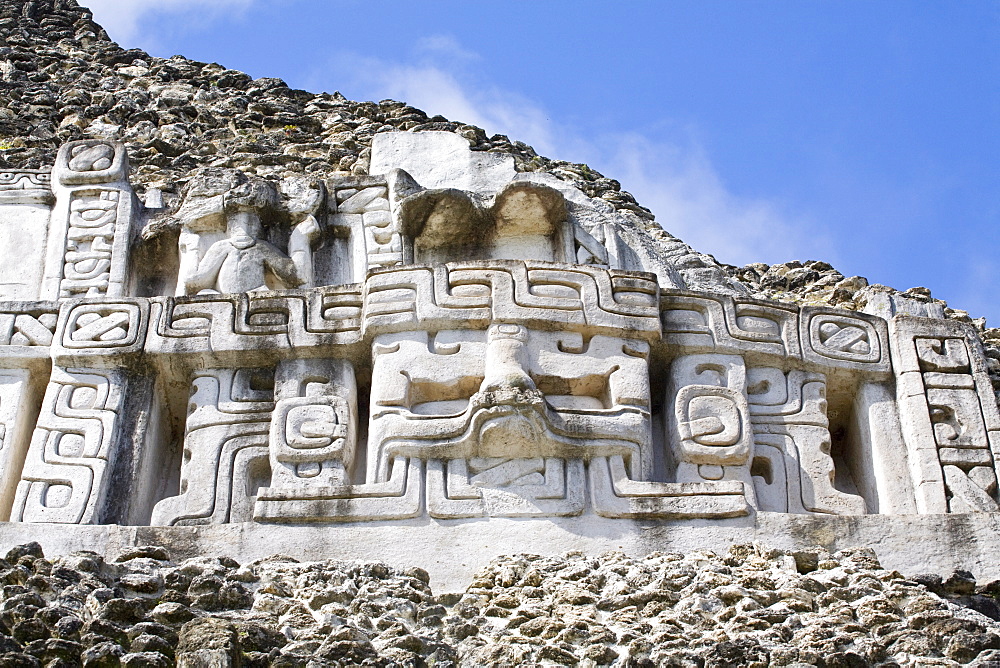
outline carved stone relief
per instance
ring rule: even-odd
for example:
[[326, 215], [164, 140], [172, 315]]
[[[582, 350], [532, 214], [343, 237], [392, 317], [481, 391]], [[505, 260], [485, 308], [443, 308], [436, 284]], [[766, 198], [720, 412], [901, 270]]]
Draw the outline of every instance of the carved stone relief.
[[949, 512], [997, 511], [997, 480], [994, 460], [971, 370], [966, 342], [963, 338], [916, 338], [915, 342], [925, 385], [933, 432], [949, 498]]
[[911, 467], [925, 482], [918, 489], [918, 506], [932, 512], [992, 512], [997, 510], [997, 454], [1000, 449], [1000, 417], [985, 368], [985, 359], [975, 335], [960, 324], [906, 316], [898, 316], [893, 320], [898, 346], [895, 351], [899, 378], [897, 392], [904, 421], [904, 434], [911, 452]]
[[751, 420], [755, 443], [754, 462], [761, 475], [753, 475], [760, 509], [796, 513], [866, 514], [866, 504], [859, 494], [846, 493], [835, 487], [836, 471], [831, 452], [832, 441], [827, 414], [827, 381], [823, 374], [793, 370], [786, 373], [779, 368], [755, 367], [747, 370], [747, 387]]
[[276, 401], [269, 438], [272, 488], [318, 487], [348, 484], [356, 455], [357, 393], [353, 368], [349, 362], [342, 360], [287, 360], [278, 366], [275, 382]]
[[64, 145], [60, 150], [52, 176], [56, 202], [48, 237], [45, 277], [40, 296], [46, 298], [122, 296], [126, 293], [130, 267], [130, 252], [138, 206], [128, 180], [128, 159], [122, 144], [100, 140], [82, 140]]
[[531, 330], [517, 324], [495, 324], [485, 333], [453, 330], [434, 333], [420, 332], [379, 336], [374, 339], [372, 414], [369, 430], [369, 478], [385, 477], [390, 460], [399, 455], [449, 459], [498, 459], [575, 458], [619, 454], [626, 458], [636, 475], [644, 475], [650, 470], [648, 365], [648, 345], [643, 342], [594, 336], [585, 348], [581, 336]]
[[21, 476], [23, 463], [26, 456], [34, 425], [34, 409], [40, 393], [29, 369], [0, 369], [0, 518], [9, 520], [14, 501], [14, 494]]
[[[346, 175], [323, 182], [291, 176], [271, 181], [227, 169], [202, 169], [175, 198], [141, 207], [132, 193], [124, 149], [111, 141], [89, 140], [65, 145], [52, 172], [0, 172], [0, 251], [19, 220], [31, 229], [38, 273], [0, 284], [0, 303], [0, 515], [20, 522], [197, 524], [472, 520], [590, 516], [626, 520], [725, 519], [763, 513], [996, 512], [1000, 419], [976, 335], [956, 322], [898, 315], [891, 322], [865, 313], [747, 299], [726, 290], [684, 291], [684, 276], [714, 285], [708, 261], [671, 265], [646, 263], [651, 256], [602, 206], [548, 174], [515, 174], [493, 158], [467, 158], [489, 174], [443, 174], [405, 160], [374, 175]], [[131, 249], [164, 262], [129, 268]]]
[[678, 482], [693, 483], [724, 480], [742, 482], [750, 504], [756, 506], [750, 468], [753, 452], [753, 439], [746, 393], [746, 367], [741, 357], [709, 354], [684, 356], [673, 361], [668, 386], [667, 432], [670, 440], [671, 467]]
[[155, 525], [184, 525], [246, 521], [251, 519], [257, 488], [266, 485], [270, 478], [268, 438], [274, 401], [274, 371], [266, 368], [243, 368], [239, 369], [213, 369], [196, 372], [191, 379], [192, 389], [184, 435], [179, 494], [162, 500], [155, 506], [151, 522]]
[[427, 482], [428, 513], [432, 518], [451, 519], [488, 516], [494, 517], [569, 516], [581, 514], [584, 509], [586, 488], [583, 459], [478, 457], [468, 459], [432, 460], [428, 463]]
[[[345, 217], [350, 216], [354, 217], [355, 227], [360, 222], [366, 254], [366, 269], [374, 269], [398, 266], [404, 264], [406, 256], [404, 239], [398, 220], [391, 212], [387, 186], [379, 185], [353, 191], [338, 207], [338, 214]], [[346, 220], [344, 224], [350, 225], [351, 221]]]
[[[35, 346], [47, 348], [53, 341], [53, 333], [55, 329], [58, 317], [58, 305], [54, 303], [36, 302], [9, 303], [10, 309], [0, 310], [0, 346]], [[0, 303], [0, 309], [4, 308], [2, 303]]]
[[100, 523], [104, 499], [111, 492], [107, 475], [117, 453], [116, 428], [124, 407], [127, 379], [121, 371], [68, 369], [55, 367], [48, 385], [17, 489], [11, 516], [11, 520], [27, 522]]
[[[271, 184], [259, 178], [248, 177], [234, 170], [204, 170], [203, 179], [192, 183], [186, 191], [184, 202], [177, 214], [182, 226], [179, 237], [180, 261], [177, 288], [177, 295], [199, 294], [204, 292], [239, 293], [298, 287], [311, 277], [311, 266], [299, 267], [292, 258], [265, 239], [262, 218], [278, 207], [278, 194]], [[311, 264], [311, 241], [320, 231], [317, 223], [307, 220], [296, 227], [293, 246], [297, 260]]]

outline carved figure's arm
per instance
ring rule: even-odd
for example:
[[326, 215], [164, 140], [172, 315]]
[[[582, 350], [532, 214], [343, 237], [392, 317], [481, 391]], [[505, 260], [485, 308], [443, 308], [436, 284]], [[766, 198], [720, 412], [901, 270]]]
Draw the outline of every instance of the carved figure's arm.
[[322, 231], [317, 220], [310, 215], [292, 230], [289, 240], [289, 255], [293, 262], [304, 287], [312, 287], [314, 283], [313, 277], [312, 246], [319, 237]]
[[262, 240], [258, 240], [258, 245], [265, 264], [284, 285], [287, 288], [293, 288], [301, 285], [303, 281], [299, 274], [294, 262], [271, 244]]
[[214, 288], [218, 278], [219, 273], [231, 247], [227, 240], [222, 240], [213, 244], [208, 250], [198, 266], [198, 270], [185, 279], [185, 294], [195, 294], [201, 290]]

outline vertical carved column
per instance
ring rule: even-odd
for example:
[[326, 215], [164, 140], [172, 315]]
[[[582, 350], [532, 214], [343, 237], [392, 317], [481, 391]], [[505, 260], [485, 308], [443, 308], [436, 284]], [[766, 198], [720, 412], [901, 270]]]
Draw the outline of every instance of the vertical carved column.
[[917, 338], [915, 342], [923, 377], [934, 437], [949, 497], [949, 512], [996, 511], [997, 481], [992, 454], [971, 369], [968, 350], [964, 340], [956, 338]]
[[998, 498], [996, 463], [1000, 447], [1000, 417], [985, 368], [985, 359], [974, 333], [958, 323], [897, 315], [892, 322], [896, 336], [894, 356], [902, 421], [917, 492], [918, 509], [924, 512], [997, 512]]
[[275, 408], [270, 430], [271, 488], [294, 488], [344, 485], [349, 483], [356, 449], [357, 397], [353, 366], [347, 360], [289, 360], [278, 365], [275, 380]]
[[[149, 305], [143, 300], [89, 302], [76, 300], [63, 304], [51, 349], [53, 369], [25, 461], [11, 515], [12, 521], [71, 523], [103, 523], [115, 521], [119, 504], [115, 497], [127, 496], [131, 461], [138, 446], [134, 429], [148, 409], [148, 394], [143, 391], [150, 379], [124, 369], [138, 369], [137, 359], [143, 348]], [[116, 471], [123, 471], [119, 489], [110, 489]]]
[[750, 470], [753, 453], [753, 435], [746, 396], [746, 369], [742, 357], [729, 355], [706, 354], [683, 356], [673, 361], [668, 388], [667, 426], [671, 452], [678, 482], [698, 482], [730, 480], [743, 482], [748, 500], [756, 507]]
[[353, 484], [351, 480], [356, 448], [357, 392], [353, 367], [349, 361], [308, 359], [281, 361], [275, 373], [275, 407], [271, 421], [269, 447], [271, 471], [270, 486], [259, 491], [254, 508], [254, 520], [270, 522], [342, 521], [410, 518], [422, 513], [423, 489], [423, 464], [417, 459], [395, 458], [385, 481]]
[[111, 370], [83, 370], [55, 367], [49, 382], [17, 491], [11, 515], [12, 521], [90, 524], [101, 522], [105, 498], [108, 493], [106, 472], [114, 462], [117, 448], [116, 424], [122, 412], [126, 378], [122, 372]]
[[53, 189], [56, 195], [56, 203], [49, 230], [41, 298], [49, 299], [90, 296], [123, 296], [127, 289], [129, 252], [137, 206], [128, 178], [128, 161], [124, 146], [119, 143], [103, 140], [84, 140], [67, 143], [60, 149], [53, 172]]

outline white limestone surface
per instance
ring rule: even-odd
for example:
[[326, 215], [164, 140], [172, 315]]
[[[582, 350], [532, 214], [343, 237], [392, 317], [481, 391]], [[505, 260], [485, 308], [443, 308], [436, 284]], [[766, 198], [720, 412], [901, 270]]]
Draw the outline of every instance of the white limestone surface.
[[493, 195], [516, 176], [513, 155], [487, 152], [473, 152], [469, 150], [469, 142], [462, 136], [449, 132], [426, 131], [417, 133], [406, 132], [378, 133], [373, 139], [369, 174], [385, 174], [394, 169], [406, 170], [424, 188], [452, 188]]
[[636, 557], [657, 551], [682, 553], [706, 548], [723, 554], [730, 545], [756, 542], [785, 551], [821, 547], [831, 552], [854, 547], [872, 547], [884, 567], [909, 575], [932, 573], [947, 575], [957, 569], [969, 570], [980, 581], [1000, 580], [1000, 516], [995, 514], [880, 516], [812, 516], [762, 512], [749, 517], [719, 520], [639, 521], [593, 517], [432, 521], [426, 520], [279, 527], [258, 522], [190, 527], [89, 526], [58, 524], [43, 526], [20, 523], [0, 523], [0, 552], [31, 541], [38, 541], [48, 557], [88, 549], [112, 559], [125, 550], [138, 545], [163, 545], [174, 560], [207, 555], [227, 555], [243, 563], [280, 553], [302, 561], [328, 559], [382, 561], [396, 567], [422, 567], [430, 573], [434, 591], [461, 591], [470, 584], [473, 575], [497, 556], [524, 553], [554, 556], [577, 550], [595, 556], [615, 549]]

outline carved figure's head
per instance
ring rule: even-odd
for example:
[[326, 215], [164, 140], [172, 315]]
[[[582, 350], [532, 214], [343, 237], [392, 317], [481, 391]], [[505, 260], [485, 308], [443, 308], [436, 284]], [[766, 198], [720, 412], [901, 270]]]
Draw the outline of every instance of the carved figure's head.
[[[231, 218], [258, 218], [271, 215], [278, 205], [279, 197], [274, 187], [264, 179], [247, 175], [235, 169], [203, 168], [194, 174], [183, 192], [183, 203], [176, 215], [182, 224], [194, 231], [222, 231], [231, 225]], [[253, 214], [241, 216], [237, 214]]]

